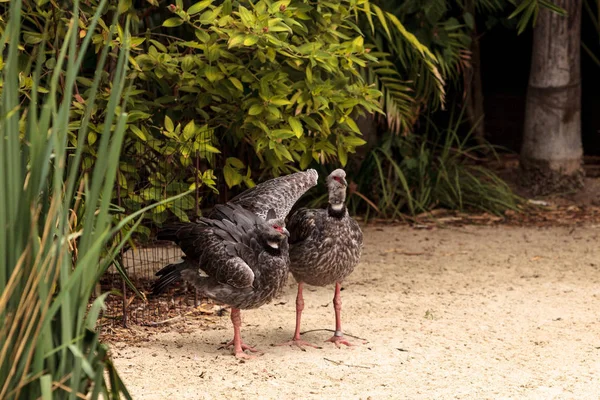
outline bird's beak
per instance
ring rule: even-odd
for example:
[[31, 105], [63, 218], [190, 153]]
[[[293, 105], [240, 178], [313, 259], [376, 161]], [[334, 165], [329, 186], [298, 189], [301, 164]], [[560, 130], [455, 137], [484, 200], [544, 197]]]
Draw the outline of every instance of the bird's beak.
[[342, 178], [342, 182], [347, 188], [348, 184], [345, 178]]
[[285, 236], [289, 237], [290, 236], [290, 232], [285, 228], [283, 228], [283, 232]]

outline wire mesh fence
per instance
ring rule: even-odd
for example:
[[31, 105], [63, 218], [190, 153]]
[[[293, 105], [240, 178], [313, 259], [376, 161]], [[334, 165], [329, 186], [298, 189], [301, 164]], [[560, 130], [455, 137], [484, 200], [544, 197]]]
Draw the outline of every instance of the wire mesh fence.
[[156, 240], [156, 233], [167, 224], [180, 221], [193, 221], [202, 214], [200, 206], [205, 197], [214, 196], [214, 191], [202, 185], [202, 175], [205, 168], [199, 151], [185, 161], [179, 157], [186, 152], [175, 146], [171, 155], [154, 155], [142, 152], [139, 159], [128, 159], [129, 164], [139, 169], [139, 180], [133, 184], [120, 178], [115, 190], [116, 205], [120, 207], [123, 215], [147, 205], [161, 201], [195, 187], [194, 193], [176, 199], [145, 214], [142, 224], [134, 232], [132, 239], [121, 252], [114, 265], [104, 274], [95, 293], [109, 293], [100, 326], [102, 332], [106, 333], [116, 326], [153, 323], [173, 317], [198, 304], [198, 295], [195, 290], [184, 284], [177, 285], [161, 296], [151, 296], [151, 289], [157, 271], [169, 264], [180, 260], [182, 253], [174, 243]]

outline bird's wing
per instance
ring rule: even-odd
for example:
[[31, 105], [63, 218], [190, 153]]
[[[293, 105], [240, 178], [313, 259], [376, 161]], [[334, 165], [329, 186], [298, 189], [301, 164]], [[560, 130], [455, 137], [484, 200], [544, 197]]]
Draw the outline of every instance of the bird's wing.
[[296, 244], [305, 240], [311, 236], [317, 236], [323, 231], [324, 210], [314, 209], [300, 208], [291, 216], [287, 224], [287, 228], [290, 233], [289, 241], [290, 245]]
[[[298, 199], [308, 190], [317, 184], [318, 174], [313, 168], [309, 170], [295, 173], [265, 181], [245, 191], [233, 198], [230, 202], [238, 205], [258, 215], [263, 219], [265, 219], [270, 208], [274, 210], [278, 218], [285, 218]], [[215, 209], [211, 214], [211, 218], [221, 218], [220, 213], [221, 210]]]
[[204, 224], [190, 223], [180, 223], [178, 224], [168, 225], [157, 234], [157, 239], [162, 240], [169, 240], [175, 242], [181, 249], [184, 253], [191, 261], [195, 260], [199, 260], [202, 255], [203, 251], [208, 245], [206, 241], [209, 237], [210, 228]]
[[232, 286], [238, 288], [251, 287], [255, 279], [255, 275], [253, 271], [244, 260], [239, 257], [233, 257], [227, 259], [222, 263], [219, 266], [214, 277], [220, 283], [224, 283]]
[[263, 223], [258, 216], [236, 204], [227, 203], [216, 207], [223, 217], [220, 221], [203, 218], [199, 220], [210, 227], [216, 241], [220, 241], [219, 245], [214, 246], [212, 251], [205, 252], [201, 262], [203, 269], [209, 276], [213, 276], [218, 282], [241, 288], [251, 286], [255, 278], [258, 257], [256, 248], [253, 244], [255, 240], [255, 233], [254, 229], [257, 223]]

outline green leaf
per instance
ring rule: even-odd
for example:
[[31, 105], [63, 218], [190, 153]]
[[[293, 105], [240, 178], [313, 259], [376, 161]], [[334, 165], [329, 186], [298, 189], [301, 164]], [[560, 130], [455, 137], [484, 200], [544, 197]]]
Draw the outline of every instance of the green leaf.
[[347, 116], [344, 122], [344, 123], [349, 126], [351, 130], [355, 132], [355, 133], [362, 134], [362, 133], [359, 128], [355, 121], [352, 118], [348, 117]]
[[134, 125], [130, 125], [130, 130], [143, 141], [147, 141], [147, 138], [143, 131], [141, 129]]
[[371, 7], [374, 9], [377, 16], [381, 25], [384, 29], [386, 33], [389, 40], [394, 40], [394, 39], [391, 34], [388, 26], [386, 17], [381, 9], [376, 5], [371, 3]]
[[254, 104], [249, 108], [248, 113], [250, 115], [257, 115], [261, 114], [264, 110], [264, 108], [262, 104]]
[[322, 130], [321, 128], [312, 117], [308, 116], [302, 116], [302, 120], [308, 124], [312, 129], [319, 132]]
[[190, 55], [186, 55], [181, 63], [182, 70], [186, 72], [192, 71], [195, 67], [195, 63], [194, 56]]
[[244, 40], [245, 40], [246, 36], [245, 34], [237, 34], [229, 38], [228, 44], [228, 48], [230, 49], [236, 46], [243, 44]]
[[286, 129], [273, 129], [275, 130], [271, 130], [271, 135], [270, 133], [271, 138], [283, 140], [288, 139], [295, 136], [295, 134], [292, 130]]
[[306, 80], [310, 83], [314, 82], [313, 81], [313, 78], [312, 69], [310, 65], [311, 64], [307, 65], [305, 73], [306, 73]]
[[243, 92], [244, 90], [243, 84], [236, 78], [234, 77], [229, 77], [230, 82], [239, 90]]
[[183, 20], [181, 18], [177, 17], [173, 17], [168, 19], [163, 22], [162, 26], [167, 27], [175, 27], [179, 26], [183, 24]]
[[231, 15], [232, 11], [232, 1], [230, 0], [225, 0], [222, 5], [223, 8], [222, 9], [223, 15], [227, 16]]
[[202, 11], [210, 5], [212, 4], [213, 0], [206, 0], [195, 3], [187, 10], [188, 15], [193, 15], [197, 14]]
[[180, 221], [185, 222], [190, 222], [189, 218], [187, 214], [184, 210], [179, 207], [175, 205], [171, 205], [170, 210]]
[[345, 167], [347, 163], [347, 152], [343, 145], [338, 145], [338, 157], [342, 167]]
[[217, 154], [222, 152], [217, 148], [209, 144], [202, 144], [199, 148], [207, 153], [213, 153]]
[[354, 51], [359, 52], [363, 50], [364, 42], [364, 38], [361, 36], [357, 36], [352, 42], [352, 46]]
[[192, 120], [186, 124], [183, 130], [183, 138], [186, 140], [190, 140], [195, 134], [195, 125], [194, 120]]
[[228, 157], [226, 160], [226, 164], [230, 165], [235, 168], [237, 169], [241, 169], [245, 167], [244, 163], [242, 161], [235, 157]]
[[257, 35], [247, 35], [243, 41], [244, 46], [250, 46], [254, 45], [258, 42], [259, 38]]
[[308, 150], [305, 152], [304, 152], [301, 158], [300, 163], [300, 168], [303, 170], [307, 169], [308, 167], [311, 163], [313, 159], [312, 155], [312, 151]]
[[276, 106], [291, 105], [292, 103], [291, 101], [285, 98], [281, 98], [273, 98], [269, 100], [269, 103]]
[[122, 14], [126, 12], [131, 8], [132, 4], [132, 0], [122, 0], [118, 2], [118, 14]]
[[152, 39], [148, 40], [160, 51], [165, 53], [168, 52], [167, 48], [161, 43], [159, 41]]
[[468, 12], [467, 12], [463, 14], [463, 16], [465, 23], [469, 29], [474, 29], [475, 25], [475, 22], [472, 14]]
[[214, 82], [224, 77], [224, 74], [215, 66], [207, 66], [205, 69], [205, 75], [207, 79], [211, 82]]
[[208, 33], [201, 29], [196, 29], [194, 33], [200, 42], [205, 43], [209, 42], [210, 38], [210, 36]]
[[274, 150], [277, 156], [281, 159], [282, 157], [288, 160], [294, 162], [293, 158], [288, 150], [284, 145], [277, 143], [275, 147], [274, 146]]
[[236, 170], [229, 165], [226, 164], [223, 169], [224, 178], [227, 185], [230, 188], [234, 186], [238, 185], [242, 182], [243, 178], [243, 176]]
[[354, 147], [362, 146], [363, 145], [367, 143], [364, 139], [354, 136], [347, 136], [342, 140], [348, 145]]
[[303, 128], [301, 122], [295, 117], [288, 117], [288, 122], [291, 128], [294, 133], [298, 138], [302, 137], [303, 133]]
[[173, 132], [175, 128], [173, 122], [169, 116], [167, 115], [165, 115], [164, 122], [165, 129], [169, 132]]
[[239, 14], [241, 18], [242, 22], [247, 28], [251, 28], [253, 26], [255, 22], [255, 18], [253, 14], [246, 8], [245, 7], [240, 5], [239, 8]]
[[42, 42], [43, 38], [41, 34], [37, 33], [31, 33], [27, 32], [23, 34], [23, 39], [25, 43], [32, 44], [37, 44]]

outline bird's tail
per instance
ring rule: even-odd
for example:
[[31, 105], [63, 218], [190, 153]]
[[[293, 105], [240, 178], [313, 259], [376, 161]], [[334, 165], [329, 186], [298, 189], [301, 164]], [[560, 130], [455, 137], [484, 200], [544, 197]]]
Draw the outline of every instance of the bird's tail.
[[168, 225], [161, 229], [157, 234], [156, 239], [160, 240], [171, 241], [178, 243], [179, 241], [177, 235], [180, 230], [191, 227], [193, 224], [178, 223], [174, 224]]
[[156, 276], [159, 276], [159, 279], [155, 281], [152, 287], [152, 294], [157, 295], [161, 293], [168, 287], [174, 283], [178, 282], [182, 280], [182, 272], [190, 267], [183, 259], [181, 262], [167, 265], [156, 273]]

